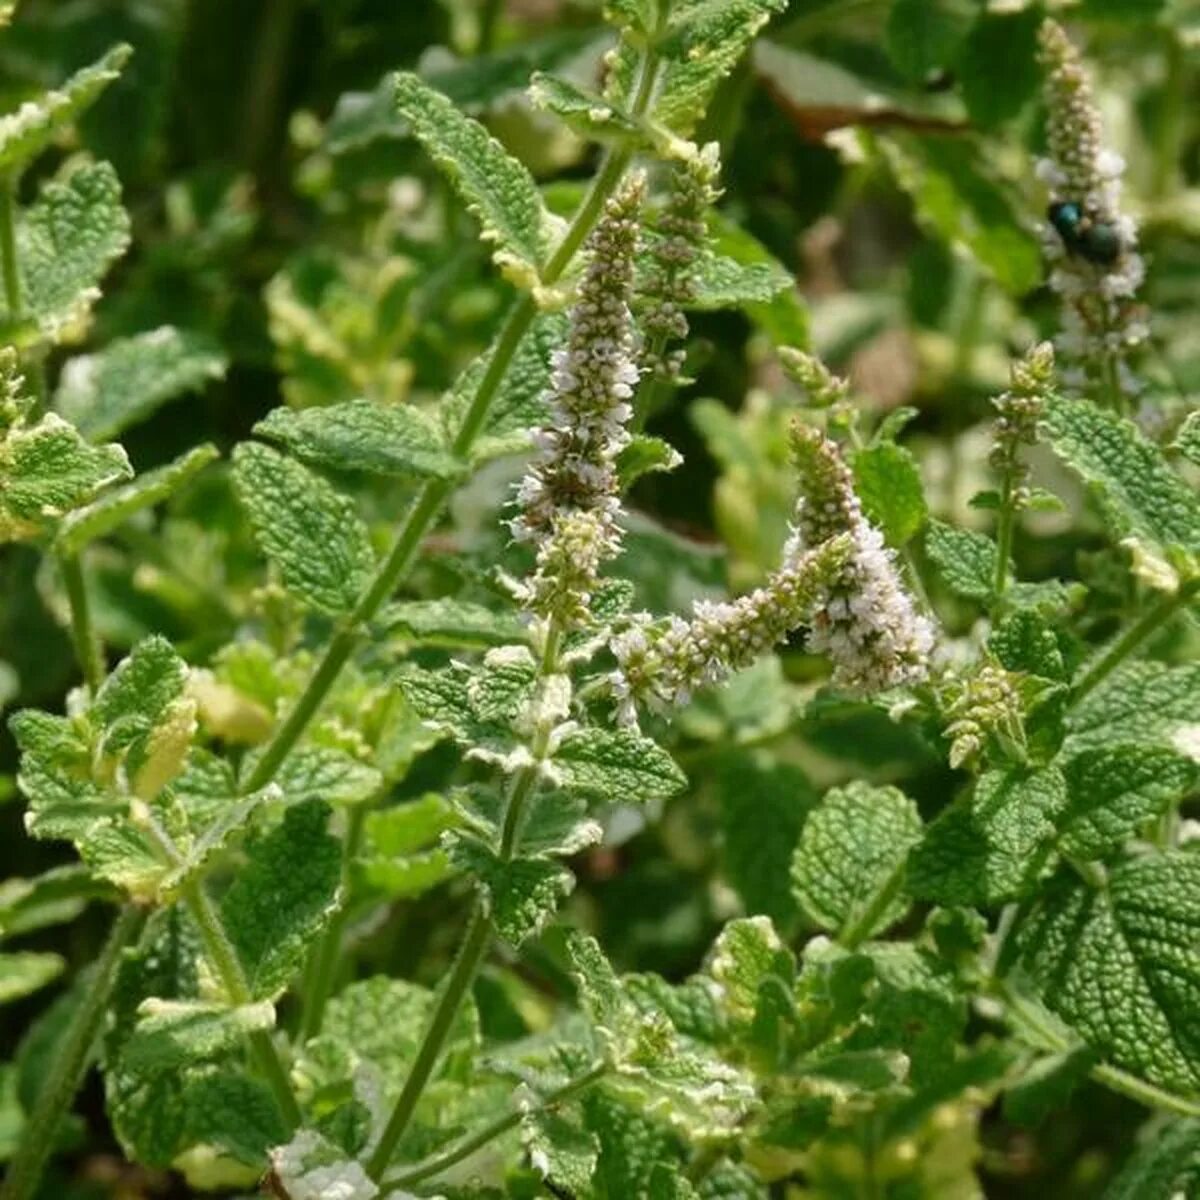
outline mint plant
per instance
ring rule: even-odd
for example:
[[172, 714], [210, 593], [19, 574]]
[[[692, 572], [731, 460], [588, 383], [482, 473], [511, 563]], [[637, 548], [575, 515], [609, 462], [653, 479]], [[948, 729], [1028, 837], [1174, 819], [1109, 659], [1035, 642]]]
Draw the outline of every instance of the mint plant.
[[[524, 40], [517, 5], [447, 6], [444, 28], [284, 6], [264, 15], [248, 111], [204, 118], [245, 128], [229, 165], [171, 175], [168, 93], [172, 57], [227, 19], [88, 5], [54, 14], [0, 7], [16, 76], [119, 26], [129, 38], [52, 90], [26, 78], [0, 128], [0, 566], [0, 704], [9, 709], [0, 791], [15, 819], [13, 873], [1, 886], [0, 1200], [140, 1194], [375, 1200], [385, 1197], [892, 1198], [1046, 1194], [1170, 1200], [1200, 1190], [1200, 868], [1191, 813], [1200, 780], [1200, 680], [1193, 658], [1200, 569], [1199, 439], [1182, 378], [1193, 371], [1171, 265], [1191, 197], [1186, 63], [1171, 7], [1086, 4], [1077, 30], [1035, 5], [999, 13], [953, 3], [789, 6], [782, 0], [618, 0]], [[1134, 138], [1127, 200], [1084, 43], [1134, 36], [1166, 73], [1145, 107], [1156, 141], [1145, 201]], [[395, 69], [372, 92], [294, 97], [286, 65], [306, 48], [341, 79], [339, 29], [399, 37]], [[754, 146], [759, 135], [844, 191], [804, 196]], [[152, 109], [143, 128], [114, 117], [122, 86]], [[806, 292], [791, 270], [803, 230]]]

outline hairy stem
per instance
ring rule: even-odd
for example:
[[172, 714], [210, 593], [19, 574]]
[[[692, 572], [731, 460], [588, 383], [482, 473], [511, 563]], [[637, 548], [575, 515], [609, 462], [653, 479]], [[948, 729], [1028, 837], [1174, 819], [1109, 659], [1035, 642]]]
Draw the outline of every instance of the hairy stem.
[[16, 194], [17, 178], [10, 174], [0, 178], [0, 273], [2, 273], [5, 303], [10, 323], [19, 322], [23, 315], [23, 301], [15, 238], [16, 216]]
[[[481, 901], [476, 907], [452, 974], [442, 992], [411, 1069], [379, 1143], [368, 1165], [368, 1172], [374, 1180], [380, 1179], [410, 1122], [416, 1107], [441, 1054], [448, 1033], [492, 940], [494, 929], [490, 919]], [[504, 807], [499, 854], [501, 861], [510, 861], [518, 849], [520, 828], [525, 807], [540, 781], [542, 764], [549, 752], [551, 729], [548, 723], [542, 723], [535, 732], [530, 748], [532, 763], [515, 773]], [[562, 636], [558, 623], [552, 623], [547, 635], [539, 670], [539, 682], [556, 672]]]
[[1006, 467], [1002, 477], [996, 529], [997, 557], [994, 585], [994, 590], [998, 603], [1002, 604], [1008, 582], [1007, 572], [1011, 553], [1015, 520], [1013, 505], [1012, 469]]
[[1175, 593], [1166, 595], [1147, 609], [1143, 615], [1128, 626], [1105, 651], [1088, 666], [1076, 685], [1070, 703], [1075, 706], [1089, 694], [1136, 649], [1179, 610], [1189, 604], [1200, 590], [1200, 580], [1192, 580], [1180, 586]]
[[94, 695], [99, 688], [104, 677], [104, 658], [101, 644], [93, 626], [88, 595], [81, 562], [77, 555], [59, 555], [58, 562], [69, 604], [72, 638], [76, 656], [88, 689]]
[[[384, 1194], [419, 1183], [434, 1177], [465, 1159], [488, 1143], [517, 1127], [525, 1114], [519, 1108], [494, 1121], [445, 1150], [386, 1180], [383, 1188]], [[607, 1064], [600, 1063], [547, 1095], [536, 1111], [546, 1111], [585, 1090], [604, 1076], [608, 1069]]]
[[[240, 960], [213, 901], [201, 880], [193, 880], [182, 888], [182, 898], [200, 932], [207, 958], [216, 971], [229, 998], [236, 1005], [248, 1005], [254, 1000]], [[286, 1121], [294, 1127], [301, 1123], [302, 1116], [286, 1072], [274, 1042], [267, 1030], [256, 1030], [248, 1035], [248, 1043], [257, 1067], [269, 1086]]]
[[39, 1092], [25, 1128], [25, 1135], [9, 1165], [6, 1177], [0, 1188], [0, 1200], [27, 1200], [35, 1194], [47, 1159], [51, 1153], [63, 1119], [82, 1081], [115, 985], [123, 951], [136, 942], [148, 917], [148, 909], [127, 904], [118, 914], [100, 956], [92, 967], [87, 989], [68, 1026], [57, 1042], [57, 1054]]
[[351, 872], [361, 844], [368, 806], [360, 803], [350, 810], [343, 846], [342, 875], [342, 889], [343, 902], [328, 923], [313, 953], [306, 982], [299, 1036], [302, 1042], [319, 1035], [326, 1005], [334, 984], [343, 935], [348, 917], [346, 898], [349, 893]]

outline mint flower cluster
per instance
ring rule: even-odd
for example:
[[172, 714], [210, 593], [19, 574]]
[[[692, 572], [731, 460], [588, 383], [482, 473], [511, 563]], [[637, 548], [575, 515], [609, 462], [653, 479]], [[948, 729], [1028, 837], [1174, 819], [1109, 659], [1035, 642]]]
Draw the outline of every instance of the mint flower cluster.
[[514, 538], [537, 546], [535, 571], [520, 587], [520, 598], [540, 617], [554, 616], [566, 626], [584, 623], [601, 565], [619, 553], [621, 538], [618, 522], [620, 506], [616, 458], [629, 441], [627, 426], [632, 413], [631, 400], [639, 377], [635, 329], [630, 307], [644, 178], [641, 174], [632, 175], [609, 202], [588, 243], [587, 265], [571, 315], [567, 345], [553, 352], [548, 421], [534, 434], [537, 452], [516, 494], [520, 512], [510, 525]]
[[1137, 224], [1122, 208], [1123, 157], [1105, 145], [1099, 109], [1080, 55], [1060, 25], [1048, 19], [1040, 29], [1040, 57], [1046, 71], [1045, 90], [1048, 156], [1037, 163], [1037, 174], [1050, 190], [1052, 204], [1069, 203], [1079, 205], [1081, 220], [1117, 241], [1117, 252], [1107, 261], [1097, 261], [1072, 247], [1050, 223], [1043, 228], [1045, 248], [1052, 267], [1050, 284], [1063, 300], [1063, 328], [1055, 344], [1062, 357], [1070, 366], [1063, 374], [1065, 384], [1084, 390], [1099, 387], [1128, 398], [1140, 393], [1141, 383], [1128, 364], [1128, 358], [1148, 338], [1148, 329], [1133, 301], [1145, 277], [1145, 264], [1137, 249]]
[[650, 264], [640, 288], [639, 315], [645, 338], [641, 364], [648, 375], [666, 382], [680, 381], [686, 350], [676, 344], [688, 336], [689, 325], [685, 310], [695, 299], [694, 269], [703, 249], [706, 236], [705, 214], [720, 196], [718, 182], [720, 170], [719, 153], [716, 143], [709, 143], [693, 156], [674, 166], [667, 204], [656, 225], [659, 236], [647, 247]]
[[802, 481], [792, 534], [784, 548], [781, 565], [764, 586], [731, 602], [697, 601], [690, 620], [673, 616], [663, 629], [654, 627], [646, 616], [613, 639], [612, 648], [620, 667], [611, 679], [622, 721], [632, 723], [639, 701], [660, 710], [685, 703], [697, 688], [713, 685], [805, 626], [810, 650], [828, 655], [834, 666], [834, 683], [851, 691], [869, 693], [921, 680], [926, 674], [934, 640], [932, 626], [915, 609], [879, 532], [864, 517], [848, 470], [834, 442], [813, 428], [796, 424], [792, 442]]
[[822, 607], [814, 615], [808, 645], [812, 651], [828, 655], [834, 666], [833, 683], [849, 691], [868, 694], [925, 679], [934, 642], [934, 629], [928, 620], [919, 614], [900, 577], [892, 551], [885, 546], [882, 535], [864, 516], [849, 470], [834, 442], [814, 428], [797, 423], [793, 428], [792, 447], [803, 480], [792, 534], [785, 549], [785, 558], [794, 558], [805, 548], [818, 546], [840, 535], [848, 535], [852, 551]]

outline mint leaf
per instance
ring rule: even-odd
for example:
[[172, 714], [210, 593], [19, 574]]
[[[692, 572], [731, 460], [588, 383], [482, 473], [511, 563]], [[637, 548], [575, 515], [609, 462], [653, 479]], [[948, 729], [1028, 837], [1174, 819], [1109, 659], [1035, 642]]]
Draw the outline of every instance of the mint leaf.
[[599, 1150], [599, 1142], [595, 1135], [554, 1111], [542, 1108], [523, 1113], [520, 1129], [522, 1143], [534, 1169], [541, 1178], [576, 1196], [589, 1194], [594, 1177]]
[[282, 992], [306, 958], [313, 937], [323, 927], [335, 904], [341, 873], [341, 850], [338, 841], [327, 833], [329, 808], [321, 802], [308, 801], [287, 810], [279, 827], [248, 842], [246, 861], [221, 899], [221, 910], [228, 935], [238, 951], [254, 999], [270, 999]]
[[335, 614], [350, 611], [367, 585], [375, 564], [368, 532], [351, 500], [314, 473], [264, 445], [243, 442], [234, 452], [234, 485], [265, 553], [280, 573], [286, 586], [303, 600], [321, 610]]
[[351, 806], [366, 803], [378, 796], [383, 786], [383, 777], [378, 770], [343, 751], [316, 745], [304, 745], [293, 751], [276, 772], [274, 782], [290, 804], [311, 800], [321, 800], [333, 806]]
[[1018, 11], [988, 11], [981, 13], [963, 45], [958, 66], [964, 100], [972, 121], [987, 130], [1017, 117], [1036, 94], [1042, 74], [1037, 58], [1037, 34], [1044, 17], [1040, 8], [1031, 7]]
[[1038, 986], [1043, 1002], [1070, 1024], [1106, 1059], [1167, 1089], [1193, 1094], [1200, 1086], [1200, 1032], [1193, 1018], [1195, 996], [1200, 985], [1200, 858], [1182, 851], [1127, 861], [1112, 870], [1104, 889], [1093, 889], [1072, 873], [1062, 872], [1048, 888], [1020, 938], [1023, 963]]
[[375, 1200], [381, 1193], [360, 1164], [347, 1156], [339, 1147], [315, 1131], [303, 1128], [285, 1145], [276, 1148], [271, 1152], [272, 1173], [290, 1200], [330, 1200], [333, 1196], [339, 1200]]
[[543, 72], [535, 72], [529, 85], [529, 96], [535, 108], [555, 113], [568, 127], [581, 136], [604, 141], [637, 142], [645, 139], [642, 127], [623, 111], [600, 96], [565, 79]]
[[401, 72], [395, 78], [395, 104], [431, 157], [446, 174], [482, 226], [482, 237], [496, 244], [496, 260], [503, 265], [519, 265], [528, 281], [534, 280], [546, 252], [550, 221], [535, 183], [524, 165], [507, 153], [482, 125], [461, 113], [450, 100], [411, 73]]
[[854, 452], [852, 460], [855, 486], [868, 519], [879, 528], [890, 546], [902, 547], [917, 534], [925, 522], [928, 512], [917, 464], [911, 453], [893, 442], [883, 442]]
[[109, 342], [100, 352], [70, 358], [64, 365], [55, 396], [55, 408], [93, 442], [109, 438], [142, 421], [168, 401], [223, 377], [228, 363], [219, 347], [204, 336], [165, 325], [149, 332]]
[[182, 695], [187, 679], [187, 667], [167, 639], [154, 635], [137, 644], [131, 652], [111, 673], [98, 690], [89, 712], [100, 734], [100, 748], [106, 755], [143, 753], [151, 735], [166, 717], [171, 705]]
[[942, 580], [950, 591], [965, 598], [987, 602], [993, 595], [998, 553], [995, 542], [984, 534], [954, 527], [937, 520], [929, 520], [925, 536], [925, 547]]
[[972, 793], [943, 811], [930, 825], [909, 859], [908, 886], [915, 896], [949, 905], [987, 905], [1027, 896], [1051, 863], [1051, 846], [1069, 797], [1061, 771], [1053, 767], [1031, 772], [1021, 769], [985, 772]]
[[1170, 468], [1160, 450], [1129, 420], [1103, 410], [1088, 400], [1050, 397], [1045, 404], [1042, 423], [1052, 447], [1083, 480], [1097, 489], [1116, 536], [1137, 535], [1163, 547], [1174, 545], [1200, 550], [1200, 497]]
[[384, 809], [370, 812], [366, 816], [364, 846], [355, 871], [365, 885], [386, 895], [401, 899], [419, 896], [456, 873], [439, 841], [440, 835], [457, 824], [456, 812], [442, 796], [431, 793]]
[[1168, 750], [1128, 743], [1084, 751], [1067, 762], [1064, 767], [1069, 801], [1061, 820], [1061, 847], [1068, 855], [1085, 860], [1103, 857], [1143, 831], [1172, 804], [1185, 798], [1195, 787], [1200, 771], [1197, 764]]
[[514, 948], [538, 934], [556, 912], [562, 900], [574, 887], [574, 877], [564, 866], [546, 858], [517, 857], [507, 861], [501, 859], [483, 842], [467, 834], [457, 833], [450, 838], [448, 851], [451, 862], [472, 874], [481, 886], [489, 915], [501, 937]]
[[51, 869], [31, 878], [13, 877], [0, 882], [0, 939], [17, 936], [74, 920], [90, 900], [96, 898], [111, 898], [107, 889], [93, 881], [86, 869], [78, 865], [69, 865]]
[[283, 447], [300, 460], [319, 466], [389, 476], [431, 476], [450, 479], [463, 469], [444, 441], [433, 416], [410, 404], [382, 404], [365, 398], [325, 406], [302, 409], [276, 408], [253, 427], [256, 434]]
[[206, 443], [197, 447], [164, 466], [139, 475], [130, 482], [107, 490], [94, 500], [67, 514], [55, 536], [55, 546], [65, 554], [77, 554], [88, 544], [110, 533], [134, 515], [165, 500], [219, 457], [216, 447]]
[[76, 72], [61, 88], [47, 92], [22, 104], [17, 110], [0, 118], [0, 172], [10, 174], [23, 168], [52, 143], [56, 136], [72, 124], [120, 74], [132, 52], [129, 45], [117, 45], [96, 62]]
[[1164, 747], [1172, 747], [1195, 758], [1195, 737], [1200, 724], [1200, 665], [1189, 664], [1172, 667], [1160, 662], [1141, 661], [1122, 667], [1074, 708], [1067, 721], [1068, 734], [1063, 747], [1064, 756], [1074, 755], [1086, 750], [1101, 749], [1107, 745], [1133, 742]]
[[17, 229], [17, 254], [24, 286], [23, 297], [25, 312], [35, 321], [41, 336], [56, 342], [70, 325], [84, 317], [98, 297], [98, 285], [112, 263], [124, 253], [130, 241], [129, 219], [122, 206], [120, 183], [113, 168], [107, 162], [79, 167], [64, 180], [46, 183], [35, 203], [20, 216]]
[[509, 612], [499, 612], [480, 604], [445, 597], [441, 599], [402, 601], [387, 606], [378, 620], [394, 635], [417, 644], [450, 648], [484, 648], [512, 643], [520, 640], [525, 631], [519, 620]]
[[855, 941], [882, 932], [902, 917], [909, 903], [899, 888], [908, 851], [921, 835], [921, 821], [914, 803], [895, 787], [875, 787], [856, 781], [844, 787], [831, 789], [805, 820], [793, 861], [792, 878], [795, 897], [807, 916], [820, 927], [852, 935]]
[[[672, 7], [667, 33], [659, 39], [658, 50], [664, 60], [660, 83], [652, 110], [654, 118], [678, 134], [689, 136], [721, 80], [731, 72], [764, 24], [787, 7], [784, 0], [683, 0]], [[615, 99], [628, 100], [632, 89], [636, 52], [627, 44], [621, 45], [606, 94]]]
[[630, 731], [587, 728], [567, 737], [554, 752], [552, 767], [560, 779], [563, 787], [608, 803], [645, 803], [674, 795], [687, 786], [687, 778], [667, 752], [651, 740]]
[[239, 1048], [248, 1033], [274, 1028], [275, 1012], [269, 1001], [233, 1008], [210, 1002], [148, 999], [140, 1005], [138, 1021], [122, 1049], [122, 1064], [125, 1069], [141, 1075], [151, 1076], [190, 1065], [216, 1060]]
[[35, 536], [63, 514], [92, 498], [103, 487], [133, 475], [124, 449], [114, 444], [91, 446], [66, 422], [54, 414], [47, 414], [35, 426], [13, 430], [0, 444], [0, 542]]
[[1200, 1186], [1200, 1120], [1184, 1119], [1156, 1129], [1153, 1135], [1144, 1139], [1124, 1168], [1103, 1194], [1103, 1200], [1175, 1200], [1195, 1193]]

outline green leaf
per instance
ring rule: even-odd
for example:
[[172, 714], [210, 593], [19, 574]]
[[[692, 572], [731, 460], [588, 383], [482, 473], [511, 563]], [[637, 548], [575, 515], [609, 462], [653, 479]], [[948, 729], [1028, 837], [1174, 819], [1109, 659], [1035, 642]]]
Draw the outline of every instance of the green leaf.
[[352, 806], [366, 803], [378, 796], [383, 786], [383, 777], [379, 771], [344, 751], [317, 745], [304, 745], [290, 753], [274, 776], [274, 782], [289, 803], [321, 800], [333, 806]]
[[734, 754], [720, 758], [713, 774], [713, 785], [720, 805], [723, 871], [737, 892], [749, 914], [765, 914], [785, 929], [794, 921], [798, 911], [791, 886], [791, 863], [806, 813], [816, 805], [817, 796], [806, 775], [797, 767], [760, 758], [750, 754]]
[[72, 426], [54, 414], [47, 414], [35, 426], [14, 430], [0, 444], [0, 543], [34, 535], [54, 520], [92, 497], [105, 486], [133, 475], [125, 451], [115, 443], [94, 447], [85, 442]]
[[811, 920], [824, 928], [845, 933], [852, 929], [865, 938], [881, 932], [901, 918], [908, 909], [908, 900], [898, 888], [908, 851], [921, 835], [921, 821], [914, 803], [895, 787], [875, 787], [856, 781], [844, 787], [831, 789], [806, 819], [793, 861], [792, 876], [795, 898]]
[[641, 126], [623, 111], [600, 96], [565, 79], [539, 71], [534, 73], [529, 86], [529, 96], [535, 108], [555, 113], [567, 126], [580, 136], [597, 140], [636, 143], [646, 140]]
[[1065, 681], [1069, 676], [1056, 632], [1041, 615], [1029, 609], [1021, 609], [1005, 617], [993, 630], [988, 639], [988, 648], [1006, 670], [1018, 673], [1025, 673], [1056, 681]]
[[497, 244], [495, 258], [503, 265], [518, 264], [529, 281], [534, 280], [546, 252], [550, 219], [532, 176], [479, 123], [461, 113], [451, 101], [412, 74], [402, 71], [395, 79], [395, 101], [400, 112], [436, 163], [445, 172], [481, 225], [484, 238]]
[[203, 389], [209, 382], [223, 378], [228, 361], [217, 345], [202, 335], [165, 326], [152, 331], [109, 342], [101, 351], [69, 359], [64, 365], [55, 396], [55, 408], [93, 442], [109, 438], [146, 419], [164, 403], [186, 393]]
[[1016, 117], [1037, 92], [1042, 75], [1037, 60], [1037, 33], [1044, 17], [1040, 6], [1030, 5], [1022, 11], [1005, 12], [991, 11], [981, 14], [962, 47], [958, 69], [963, 97], [972, 121], [983, 129], [990, 129]]
[[305, 960], [313, 939], [334, 909], [341, 875], [341, 844], [326, 831], [329, 809], [324, 803], [308, 801], [287, 810], [279, 827], [254, 839], [247, 845], [247, 860], [220, 901], [227, 933], [239, 953], [254, 999], [271, 999], [282, 991]]
[[[763, 26], [786, 7], [786, 0], [682, 0], [672, 6], [669, 25], [657, 48], [664, 61], [652, 111], [654, 118], [679, 135], [688, 136], [704, 112], [716, 87], [733, 69]], [[606, 94], [627, 102], [632, 92], [637, 52], [628, 44], [621, 45]]]
[[21, 215], [17, 229], [17, 251], [23, 283], [23, 302], [26, 315], [34, 320], [42, 337], [55, 341], [86, 314], [98, 296], [98, 285], [113, 262], [125, 252], [130, 240], [129, 219], [121, 204], [121, 186], [113, 168], [105, 162], [80, 167], [64, 180], [46, 183], [34, 205]]
[[926, 521], [928, 510], [916, 461], [908, 450], [891, 442], [882, 442], [855, 452], [852, 461], [855, 484], [867, 518], [880, 529], [889, 545], [902, 547], [917, 534]]
[[682, 457], [667, 441], [654, 436], [638, 433], [632, 435], [631, 440], [620, 452], [617, 459], [617, 469], [620, 488], [624, 490], [632, 486], [638, 479], [647, 474], [672, 471], [682, 464]]
[[1021, 215], [1022, 205], [1009, 185], [997, 176], [983, 149], [967, 140], [902, 133], [875, 134], [875, 140], [901, 188], [912, 197], [918, 220], [949, 245], [970, 255], [1009, 292], [1020, 297], [1038, 285], [1042, 275], [1042, 252], [1036, 237], [1028, 231]]
[[1096, 1061], [1095, 1053], [1085, 1046], [1077, 1046], [1067, 1051], [1038, 1059], [1005, 1091], [1003, 1113], [1006, 1120], [1024, 1128], [1033, 1129], [1065, 1109], [1073, 1093], [1087, 1078]]
[[368, 813], [365, 824], [364, 848], [359, 859], [357, 872], [365, 884], [390, 896], [401, 899], [421, 895], [455, 873], [449, 858], [439, 843], [440, 835], [457, 824], [456, 812], [444, 797], [433, 792], [415, 799]]
[[74, 122], [120, 74], [133, 51], [129, 45], [117, 45], [96, 62], [78, 71], [59, 89], [47, 92], [23, 104], [14, 112], [0, 118], [0, 171], [7, 175], [20, 170], [51, 144], [57, 135]]
[[1172, 447], [1195, 465], [1200, 465], [1200, 411], [1193, 411], [1187, 417], [1177, 431]]
[[599, 1144], [596, 1136], [552, 1110], [538, 1108], [523, 1114], [520, 1127], [522, 1143], [533, 1167], [540, 1177], [573, 1196], [589, 1194], [598, 1158]]
[[952, 68], [976, 15], [976, 9], [970, 0], [895, 0], [885, 28], [885, 45], [889, 55], [902, 74], [915, 83], [924, 83], [935, 71]]
[[[562, 313], [539, 313], [520, 343], [488, 409], [485, 426], [470, 449], [471, 461], [478, 463], [499, 456], [525, 450], [530, 444], [531, 430], [542, 424], [547, 416], [545, 396], [550, 380], [550, 355], [565, 339], [566, 319]], [[494, 345], [464, 370], [438, 407], [448, 441], [455, 437], [496, 349]]]
[[993, 596], [998, 551], [995, 542], [984, 534], [954, 527], [937, 520], [930, 520], [926, 529], [925, 540], [926, 550], [946, 586], [957, 595], [984, 602]]
[[302, 1129], [285, 1145], [275, 1148], [271, 1153], [272, 1173], [290, 1200], [326, 1200], [332, 1196], [340, 1200], [375, 1200], [382, 1193], [360, 1164], [347, 1156], [340, 1148], [317, 1132], [309, 1129]]
[[436, 599], [396, 602], [386, 607], [378, 620], [389, 632], [415, 644], [451, 648], [477, 649], [518, 642], [526, 631], [519, 620], [509, 612], [496, 611], [483, 605], [448, 597]]
[[1048, 397], [1041, 422], [1052, 447], [1083, 480], [1097, 489], [1116, 537], [1137, 535], [1163, 547], [1176, 545], [1195, 550], [1200, 549], [1200, 498], [1168, 465], [1160, 450], [1141, 433], [1133, 423], [1086, 400]]
[[1103, 889], [1093, 889], [1070, 871], [1057, 876], [1019, 938], [1024, 964], [1039, 988], [1043, 1002], [1066, 1021], [1107, 1060], [1164, 1088], [1194, 1095], [1200, 1087], [1200, 1031], [1194, 1019], [1194, 999], [1200, 986], [1200, 858], [1184, 851], [1130, 860], [1113, 869]]
[[1200, 774], [1197, 764], [1168, 750], [1128, 742], [1082, 752], [1064, 765], [1069, 801], [1061, 821], [1061, 846], [1064, 852], [1083, 861], [1104, 857], [1146, 829], [1174, 803], [1184, 799], [1195, 787]]
[[1104, 683], [1084, 698], [1071, 712], [1067, 721], [1068, 734], [1063, 747], [1064, 757], [1090, 749], [1101, 749], [1110, 744], [1131, 743], [1173, 748], [1195, 758], [1197, 729], [1200, 725], [1200, 665], [1190, 664], [1172, 667], [1160, 662], [1142, 661], [1128, 664], [1112, 674]]
[[44, 987], [59, 977], [67, 966], [65, 960], [55, 953], [26, 951], [0, 953], [0, 1004], [8, 1003], [26, 996]]
[[33, 878], [9, 878], [0, 883], [0, 939], [17, 936], [74, 920], [82, 911], [89, 901], [95, 898], [111, 899], [111, 893], [107, 888], [93, 880], [88, 871], [78, 864], [53, 868]]
[[1047, 869], [1058, 822], [1068, 803], [1066, 784], [1057, 767], [1038, 771], [990, 771], [983, 775], [972, 793], [940, 812], [908, 859], [908, 886], [915, 896], [949, 905], [994, 904], [1027, 896]]
[[1200, 1187], [1200, 1119], [1176, 1120], [1165, 1127], [1158, 1125], [1150, 1136], [1144, 1138], [1120, 1173], [1103, 1194], [1103, 1200], [1173, 1200], [1195, 1194]]
[[539, 857], [519, 857], [506, 861], [502, 860], [483, 843], [470, 835], [457, 833], [449, 843], [450, 861], [472, 874], [480, 884], [487, 902], [487, 910], [500, 936], [514, 948], [538, 934], [554, 916], [561, 902], [574, 887], [574, 876], [561, 864]]
[[216, 446], [204, 444], [187, 452], [169, 464], [141, 474], [128, 483], [107, 490], [95, 500], [69, 513], [60, 525], [55, 537], [55, 545], [63, 554], [77, 555], [86, 545], [109, 534], [132, 516], [167, 499], [219, 457]]
[[274, 1028], [275, 1016], [273, 1005], [266, 1001], [239, 1007], [230, 1007], [210, 1002], [148, 999], [140, 1005], [138, 1022], [122, 1050], [122, 1065], [126, 1070], [148, 1076], [174, 1071], [186, 1066], [216, 1060], [239, 1048], [249, 1033]]
[[258, 539], [271, 563], [278, 569], [287, 588], [318, 609], [335, 614], [347, 612], [353, 607], [369, 582], [375, 561], [369, 535], [353, 501], [308, 469], [265, 446], [243, 442], [234, 452], [234, 485], [248, 513]]
[[101, 734], [100, 747], [103, 753], [113, 755], [122, 753], [136, 759], [155, 730], [167, 717], [171, 706], [183, 693], [187, 679], [187, 667], [166, 638], [156, 635], [138, 643], [127, 657], [121, 661], [100, 687], [90, 709], [90, 716]]
[[796, 285], [793, 276], [757, 238], [720, 213], [712, 212], [707, 215], [708, 233], [702, 254], [694, 265], [690, 281], [695, 293], [687, 306], [698, 311], [715, 311], [734, 308], [744, 308], [753, 313], [783, 293], [795, 294]]
[[687, 778], [667, 752], [652, 741], [631, 731], [587, 728], [567, 737], [554, 752], [552, 766], [565, 788], [611, 803], [644, 803], [670, 797], [687, 786]]
[[433, 417], [411, 404], [384, 404], [366, 399], [355, 399], [341, 403], [298, 410], [283, 407], [274, 409], [253, 428], [264, 439], [277, 443], [299, 459], [318, 466], [389, 476], [429, 476], [451, 479], [463, 469], [446, 444]]

